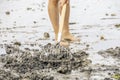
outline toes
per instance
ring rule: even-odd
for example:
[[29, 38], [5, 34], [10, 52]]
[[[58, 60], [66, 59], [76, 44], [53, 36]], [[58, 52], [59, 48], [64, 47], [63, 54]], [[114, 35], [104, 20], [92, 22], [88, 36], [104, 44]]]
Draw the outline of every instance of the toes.
[[60, 44], [61, 46], [68, 47], [70, 45], [69, 42], [65, 41], [61, 41]]
[[80, 42], [80, 39], [78, 38], [64, 38], [64, 40], [69, 42], [73, 42], [77, 41]]
[[75, 38], [74, 41], [76, 41], [80, 42], [80, 39], [79, 38]]

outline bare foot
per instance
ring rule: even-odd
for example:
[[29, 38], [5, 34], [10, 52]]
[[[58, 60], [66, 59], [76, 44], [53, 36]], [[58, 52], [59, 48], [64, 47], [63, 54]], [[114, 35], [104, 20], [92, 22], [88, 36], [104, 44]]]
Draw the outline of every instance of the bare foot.
[[60, 46], [68, 47], [70, 45], [68, 41], [61, 41], [60, 44]]
[[70, 34], [63, 34], [62, 39], [68, 41], [72, 42], [79, 41], [80, 41], [80, 39], [76, 37], [69, 33]]

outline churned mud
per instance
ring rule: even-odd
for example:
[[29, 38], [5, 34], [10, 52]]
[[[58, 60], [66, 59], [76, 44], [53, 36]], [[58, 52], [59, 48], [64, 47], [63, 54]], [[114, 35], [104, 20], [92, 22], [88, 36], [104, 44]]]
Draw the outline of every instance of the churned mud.
[[41, 73], [45, 73], [44, 70], [48, 69], [48, 71], [53, 70], [58, 73], [65, 74], [70, 74], [72, 70], [79, 69], [77, 68], [82, 68], [89, 65], [91, 62], [91, 61], [87, 59], [88, 55], [87, 53], [83, 51], [73, 52], [68, 48], [63, 47], [58, 45], [59, 44], [53, 45], [49, 43], [47, 45], [43, 46], [39, 45], [40, 49], [32, 50], [25, 48], [24, 50], [20, 50], [20, 42], [19, 44], [18, 42], [13, 45], [2, 45], [5, 46], [6, 54], [0, 56], [0, 64], [1, 62], [0, 71], [0, 79], [8, 80], [12, 79], [13, 80], [19, 80], [23, 79], [32, 80], [55, 80], [54, 77], [55, 76], [48, 75], [44, 75]]
[[99, 51], [98, 54], [102, 55], [104, 57], [109, 57], [110, 56], [114, 58], [115, 59], [116, 59], [120, 60], [120, 47], [115, 47], [117, 48], [110, 48], [106, 50], [102, 51]]
[[54, 33], [49, 18], [47, 10], [48, 0], [0, 0], [0, 80], [120, 80], [120, 23], [120, 9], [119, 0], [71, 0], [71, 11], [69, 27], [71, 33], [80, 39], [80, 42], [76, 42], [70, 43], [70, 46], [68, 48], [60, 46], [54, 42]]
[[[116, 74], [119, 74], [120, 70], [120, 66], [105, 65], [101, 65], [97, 64], [96, 65], [92, 65], [92, 61], [89, 59], [88, 58], [89, 54], [82, 50], [74, 51], [72, 51], [72, 49], [68, 47], [59, 46], [59, 44], [54, 44], [49, 43], [43, 46], [40, 44], [34, 45], [36, 44], [31, 44], [30, 43], [29, 47], [21, 48], [23, 46], [20, 42], [16, 42], [12, 44], [1, 44], [1, 48], [5, 48], [6, 54], [1, 54], [0, 57], [0, 79], [5, 80], [72, 80], [70, 79], [79, 80], [93, 80], [97, 79], [98, 76], [100, 80], [114, 80], [115, 77], [116, 79]], [[119, 59], [119, 54], [116, 53], [120, 53], [120, 48], [118, 47], [114, 48], [116, 49], [109, 49], [105, 51], [101, 52], [98, 52], [98, 54], [103, 55], [102, 53], [104, 53], [105, 56], [106, 54], [106, 53], [114, 57], [115, 56]], [[37, 46], [38, 47], [33, 49], [28, 48], [31, 46], [33, 46], [33, 47]], [[115, 55], [111, 55], [111, 51], [112, 53], [113, 54], [117, 54]], [[63, 75], [61, 78], [60, 75]], [[119, 80], [119, 75], [118, 76], [118, 80]]]

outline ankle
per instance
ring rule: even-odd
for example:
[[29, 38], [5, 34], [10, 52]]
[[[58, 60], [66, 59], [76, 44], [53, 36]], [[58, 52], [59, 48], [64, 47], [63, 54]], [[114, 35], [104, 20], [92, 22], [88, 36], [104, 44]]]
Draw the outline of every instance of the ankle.
[[69, 35], [71, 33], [68, 31], [63, 31], [63, 33], [61, 34], [65, 35]]

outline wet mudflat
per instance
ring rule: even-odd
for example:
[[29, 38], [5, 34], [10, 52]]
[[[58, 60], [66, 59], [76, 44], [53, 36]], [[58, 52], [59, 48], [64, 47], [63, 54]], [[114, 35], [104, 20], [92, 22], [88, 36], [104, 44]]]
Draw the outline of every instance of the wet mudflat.
[[[12, 79], [13, 80], [72, 80], [70, 79], [77, 80], [93, 80], [97, 79], [102, 80], [113, 80], [117, 77], [114, 77], [114, 75], [118, 74], [118, 80], [119, 80], [120, 70], [120, 65], [119, 67], [120, 62], [118, 65], [105, 65], [97, 64], [93, 65], [91, 60], [89, 59], [88, 58], [89, 54], [82, 50], [74, 51], [70, 48], [57, 45], [59, 44], [54, 45], [49, 43], [48, 44], [43, 46], [39, 44], [39, 45], [32, 44], [25, 48], [21, 48], [24, 46], [19, 42], [15, 42], [14, 44], [4, 44], [6, 45], [1, 44], [1, 47], [4, 47], [6, 52], [6, 54], [1, 54], [0, 59], [0, 65], [1, 63], [0, 70], [0, 79], [8, 80]], [[105, 51], [101, 51], [97, 53], [103, 56], [104, 55], [108, 55], [119, 61], [120, 60], [119, 56], [120, 57], [118, 53], [120, 53], [120, 47], [116, 47], [115, 49], [109, 49]], [[31, 46], [35, 49], [30, 48]], [[33, 47], [37, 46], [37, 48], [35, 48]]]
[[43, 0], [16, 0], [3, 0], [5, 1], [0, 0], [0, 79], [5, 80], [119, 80], [120, 78], [120, 21], [120, 11], [119, 0], [106, 0], [102, 1], [98, 0], [91, 0], [93, 1], [85, 0], [87, 1], [79, 0], [71, 1], [71, 12], [70, 21], [69, 26], [70, 24], [70, 30], [72, 34], [81, 39], [81, 41], [79, 42], [70, 43], [70, 46], [67, 48], [56, 45], [54, 41], [54, 35], [52, 27], [50, 23], [49, 18], [47, 12], [47, 3]]
[[[5, 48], [7, 54], [4, 54], [0, 56], [0, 60], [1, 66], [0, 65], [1, 71], [0, 69], [1, 74], [0, 79], [4, 79], [9, 80], [9, 79], [16, 80], [25, 80], [23, 79], [32, 80], [55, 80], [58, 78], [53, 75], [53, 77], [51, 72], [62, 74], [71, 74], [72, 70], [79, 69], [79, 68], [83, 68], [90, 64], [91, 62], [88, 58], [87, 60], [88, 55], [87, 53], [83, 51], [73, 52], [68, 48], [63, 47], [58, 45], [53, 45], [49, 43], [49, 44], [46, 45], [41, 47], [41, 45], [39, 49], [33, 49], [25, 48], [24, 50], [20, 50], [20, 45], [16, 44], [12, 45], [2, 45], [6, 47]], [[51, 75], [47, 75], [48, 72]], [[44, 74], [46, 75], [43, 75]]]

